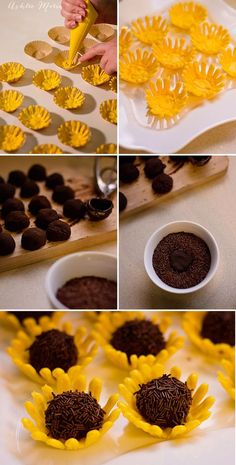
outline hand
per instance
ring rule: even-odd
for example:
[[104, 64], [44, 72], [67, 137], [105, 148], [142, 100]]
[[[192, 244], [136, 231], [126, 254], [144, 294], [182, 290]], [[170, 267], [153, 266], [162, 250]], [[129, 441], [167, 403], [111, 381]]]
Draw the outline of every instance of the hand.
[[110, 41], [102, 44], [99, 44], [93, 47], [81, 57], [80, 57], [79, 61], [82, 63], [91, 59], [97, 56], [102, 56], [100, 63], [100, 67], [109, 75], [114, 73], [117, 72], [117, 38], [115, 38]]
[[[68, 29], [74, 28], [86, 17], [87, 11], [87, 3], [83, 0], [61, 0], [61, 14], [65, 19], [65, 27], [70, 28]], [[116, 0], [91, 0], [91, 2], [97, 11], [98, 15], [97, 22], [105, 22], [116, 23]]]

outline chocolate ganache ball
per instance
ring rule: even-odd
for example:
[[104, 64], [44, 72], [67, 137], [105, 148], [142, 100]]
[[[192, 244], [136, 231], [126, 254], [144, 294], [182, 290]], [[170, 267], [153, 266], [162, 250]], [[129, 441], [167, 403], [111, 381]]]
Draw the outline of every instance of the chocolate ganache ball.
[[10, 231], [15, 232], [20, 232], [24, 229], [28, 227], [30, 223], [30, 221], [27, 215], [22, 211], [12, 211], [6, 216], [5, 221], [5, 228]]
[[8, 313], [15, 315], [21, 324], [27, 318], [33, 318], [38, 322], [41, 317], [46, 316], [51, 316], [53, 312], [54, 311], [9, 311]]
[[82, 200], [78, 199], [67, 199], [63, 206], [63, 215], [71, 219], [76, 219], [78, 220], [83, 219], [86, 213], [86, 206], [84, 202]]
[[22, 186], [21, 188], [20, 195], [23, 198], [28, 198], [33, 197], [33, 196], [38, 194], [40, 189], [39, 188], [39, 187], [35, 181], [28, 179]]
[[43, 230], [35, 227], [27, 229], [23, 233], [21, 239], [21, 245], [23, 249], [31, 251], [36, 250], [42, 247], [46, 244], [46, 232]]
[[0, 177], [0, 184], [5, 183], [5, 181], [3, 177], [1, 175]]
[[61, 185], [57, 186], [56, 186], [53, 193], [52, 198], [54, 201], [62, 205], [68, 200], [70, 199], [74, 199], [75, 195], [75, 193], [73, 189], [69, 186]]
[[159, 158], [152, 158], [148, 160], [147, 160], [145, 164], [144, 170], [146, 177], [150, 179], [154, 179], [155, 177], [163, 172], [166, 166]]
[[63, 176], [59, 173], [54, 173], [48, 176], [47, 175], [46, 182], [46, 187], [50, 189], [55, 189], [56, 186], [60, 185], [64, 185], [64, 180]]
[[171, 191], [173, 186], [173, 181], [172, 177], [164, 173], [161, 173], [153, 179], [152, 186], [154, 192], [161, 194], [167, 193]]
[[38, 211], [42, 209], [51, 208], [51, 204], [47, 197], [42, 195], [35, 195], [31, 200], [28, 206], [29, 211], [34, 215], [37, 215]]
[[203, 338], [207, 338], [211, 340], [215, 344], [221, 343], [225, 343], [234, 346], [235, 344], [235, 311], [211, 311], [206, 313], [202, 323], [201, 335]]
[[27, 177], [23, 171], [19, 170], [14, 170], [9, 173], [8, 182], [9, 183], [17, 187], [21, 187], [25, 182], [27, 179]]
[[120, 179], [123, 183], [131, 183], [135, 181], [139, 176], [139, 174], [140, 174], [138, 169], [134, 164], [130, 163], [124, 163], [122, 164], [121, 164], [119, 173]]
[[119, 212], [121, 212], [126, 209], [127, 205], [127, 199], [125, 195], [121, 192], [119, 192]]
[[53, 242], [54, 241], [64, 241], [69, 239], [71, 235], [71, 229], [69, 225], [67, 223], [60, 220], [57, 220], [50, 223], [46, 231], [47, 237], [48, 240]]
[[35, 223], [38, 228], [44, 229], [46, 230], [50, 223], [56, 220], [59, 220], [60, 216], [58, 214], [56, 210], [49, 208], [44, 208], [46, 209], [42, 209], [38, 212]]
[[120, 155], [119, 160], [119, 165], [128, 163], [132, 163], [133, 164], [136, 160], [137, 157], [135, 156], [124, 156]]
[[45, 167], [39, 164], [35, 164], [31, 166], [28, 172], [28, 176], [31, 180], [38, 181], [44, 181], [46, 178], [46, 171]]
[[2, 232], [0, 232], [0, 256], [3, 256], [11, 254], [14, 252], [16, 244], [14, 239], [10, 234]]
[[6, 218], [7, 215], [12, 211], [23, 211], [24, 213], [25, 208], [23, 202], [19, 199], [15, 198], [12, 198], [8, 199], [3, 203], [1, 212], [2, 218]]
[[15, 186], [11, 185], [13, 184], [5, 183], [1, 183], [0, 186], [0, 203], [4, 203], [7, 199], [12, 198], [14, 197], [15, 193]]

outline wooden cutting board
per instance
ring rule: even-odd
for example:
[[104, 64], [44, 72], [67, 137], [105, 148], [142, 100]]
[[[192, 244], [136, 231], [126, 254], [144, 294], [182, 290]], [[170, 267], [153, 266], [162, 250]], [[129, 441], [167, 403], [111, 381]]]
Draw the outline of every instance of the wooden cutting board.
[[168, 156], [164, 156], [160, 159], [166, 164], [165, 173], [171, 175], [173, 179], [173, 189], [169, 193], [160, 195], [153, 192], [152, 187], [152, 181], [145, 176], [144, 169], [144, 162], [138, 157], [136, 164], [140, 172], [139, 178], [134, 182], [130, 184], [126, 184], [120, 183], [120, 191], [124, 193], [127, 198], [128, 202], [126, 209], [120, 214], [120, 218], [125, 218], [132, 214], [137, 213], [145, 209], [159, 204], [164, 200], [170, 199], [183, 192], [195, 188], [215, 179], [225, 174], [228, 168], [228, 156], [213, 156], [207, 164], [200, 167], [192, 164], [193, 163], [186, 163], [178, 170], [172, 174], [171, 173], [176, 169], [176, 165], [170, 160]]
[[[48, 190], [45, 186], [43, 182], [37, 184], [40, 186], [40, 195], [46, 195], [51, 202], [52, 206], [58, 213], [62, 215], [62, 220], [68, 222], [71, 226], [71, 236], [68, 241], [58, 242], [47, 242], [45, 246], [35, 251], [27, 251], [21, 248], [21, 233], [12, 233], [4, 229], [4, 220], [0, 219], [4, 232], [9, 232], [14, 238], [16, 242], [16, 247], [13, 254], [5, 257], [0, 257], [0, 272], [2, 272], [38, 262], [42, 260], [48, 259], [78, 251], [83, 248], [90, 247], [97, 244], [116, 239], [116, 226], [117, 220], [116, 195], [113, 195], [112, 199], [114, 206], [112, 213], [108, 218], [102, 221], [96, 222], [85, 219], [77, 223], [64, 217], [62, 213], [64, 207], [52, 201], [52, 190]], [[65, 184], [75, 189], [76, 197], [85, 200], [95, 196], [92, 177], [81, 176], [76, 174], [76, 177], [71, 177], [71, 172], [65, 167], [62, 174], [65, 180]], [[30, 199], [25, 201], [22, 199], [25, 205], [25, 210], [30, 218], [30, 227], [34, 226], [35, 217], [28, 212], [28, 206]], [[20, 198], [18, 188], [14, 197]]]

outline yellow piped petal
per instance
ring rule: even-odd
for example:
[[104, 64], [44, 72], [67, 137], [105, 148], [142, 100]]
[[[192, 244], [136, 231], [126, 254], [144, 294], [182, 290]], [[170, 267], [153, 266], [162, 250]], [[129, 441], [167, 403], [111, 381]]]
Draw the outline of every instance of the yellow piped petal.
[[116, 76], [112, 76], [114, 77], [110, 78], [109, 83], [109, 87], [113, 92], [117, 93], [117, 78]]
[[192, 43], [197, 50], [207, 55], [215, 55], [223, 51], [229, 44], [231, 39], [228, 30], [222, 27], [215, 24], [211, 24], [206, 22], [205, 23], [196, 25], [192, 27], [191, 32], [191, 39]]
[[19, 127], [12, 125], [4, 125], [0, 127], [0, 149], [1, 149], [6, 152], [14, 152], [21, 148], [24, 144], [26, 139], [26, 137], [24, 133]]
[[73, 63], [70, 63], [69, 58], [69, 51], [66, 50], [64, 51], [59, 52], [55, 58], [54, 62], [57, 66], [61, 68], [70, 71], [68, 70], [73, 69], [80, 65], [80, 63], [78, 53], [76, 56]]
[[43, 90], [48, 91], [53, 90], [59, 87], [61, 83], [61, 76], [55, 71], [48, 69], [44, 69], [36, 72], [33, 77], [33, 81], [32, 81], [35, 86]]
[[2, 110], [10, 113], [15, 111], [23, 103], [24, 97], [22, 93], [15, 91], [11, 90], [8, 90], [0, 92], [0, 110]]
[[181, 3], [177, 3], [172, 6], [169, 11], [171, 23], [181, 29], [188, 30], [195, 24], [204, 21], [207, 15], [207, 10], [200, 4], [192, 2], [183, 2]]
[[193, 59], [196, 53], [191, 44], [188, 44], [185, 39], [181, 38], [172, 39], [170, 38], [166, 38], [156, 44], [153, 44], [152, 48], [154, 54], [161, 66], [168, 69], [173, 70], [180, 70], [189, 62]]
[[185, 88], [182, 82], [178, 82], [172, 86], [169, 79], [157, 79], [156, 83], [150, 82], [149, 86], [146, 91], [146, 99], [148, 111], [150, 115], [155, 116], [161, 119], [164, 118], [170, 118], [179, 115], [183, 110], [186, 106], [187, 102], [187, 93]]
[[83, 105], [85, 101], [85, 97], [84, 93], [75, 87], [61, 87], [55, 92], [53, 101], [59, 106], [65, 109], [75, 109], [79, 108]]
[[235, 78], [236, 78], [236, 47], [232, 48], [228, 48], [222, 52], [221, 56], [220, 57], [220, 63], [223, 69], [230, 77]]
[[173, 366], [170, 372], [172, 377], [174, 377], [178, 379], [180, 379], [181, 375], [181, 371], [180, 368], [175, 366], [174, 368]]
[[89, 392], [91, 392], [91, 395], [99, 402], [100, 397], [102, 389], [102, 381], [98, 378], [93, 378], [90, 383], [89, 386]]
[[113, 124], [117, 124], [117, 100], [115, 99], [111, 99], [109, 100], [103, 101], [100, 106], [100, 113], [103, 119]]
[[213, 98], [224, 89], [226, 80], [223, 71], [212, 64], [208, 64], [204, 62], [192, 62], [186, 66], [186, 67], [183, 71], [183, 79], [185, 83], [186, 90], [190, 93], [198, 97], [209, 99]]
[[32, 154], [61, 154], [63, 153], [61, 149], [57, 146], [53, 144], [43, 144], [35, 146], [31, 152], [28, 153]]
[[217, 375], [218, 380], [222, 386], [231, 398], [231, 399], [235, 400], [235, 364], [233, 356], [231, 360], [222, 359], [221, 363], [222, 367], [224, 370], [224, 372], [219, 371]]
[[51, 124], [51, 116], [48, 110], [43, 107], [36, 105], [31, 105], [28, 107], [24, 108], [21, 112], [18, 117], [22, 124], [26, 126], [27, 128], [35, 130], [40, 130], [47, 127]]
[[83, 66], [81, 73], [81, 77], [87, 82], [95, 86], [99, 86], [109, 81], [110, 80], [110, 76], [103, 70], [101, 68], [98, 64], [94, 64], [94, 65]]
[[120, 31], [119, 42], [119, 53], [120, 55], [124, 55], [130, 48], [132, 44], [134, 39], [130, 30], [126, 27], [122, 27]]
[[89, 128], [86, 124], [79, 121], [75, 121], [71, 120], [73, 121], [68, 121], [59, 126], [58, 131], [58, 137], [59, 139], [63, 144], [77, 148], [84, 146], [90, 141], [91, 137], [91, 132]]
[[101, 144], [96, 150], [96, 154], [117, 154], [117, 145], [112, 143], [110, 144]]
[[1, 65], [0, 66], [0, 81], [7, 82], [9, 83], [16, 82], [24, 75], [25, 71], [25, 67], [19, 63], [13, 62], [9, 62]]
[[145, 18], [139, 18], [135, 21], [132, 22], [131, 32], [137, 39], [146, 44], [152, 45], [152, 44], [157, 42], [163, 38], [167, 34], [168, 30], [168, 23], [166, 19], [164, 19], [160, 16], [152, 16], [154, 17], [145, 16]]
[[194, 390], [196, 387], [198, 380], [198, 375], [194, 373], [190, 375], [187, 379], [187, 385], [190, 390]]
[[119, 65], [120, 78], [128, 82], [136, 84], [142, 84], [146, 82], [156, 73], [158, 68], [158, 64], [157, 60], [151, 52], [150, 54], [147, 50], [143, 51], [139, 48], [134, 52], [129, 52], [121, 57]]

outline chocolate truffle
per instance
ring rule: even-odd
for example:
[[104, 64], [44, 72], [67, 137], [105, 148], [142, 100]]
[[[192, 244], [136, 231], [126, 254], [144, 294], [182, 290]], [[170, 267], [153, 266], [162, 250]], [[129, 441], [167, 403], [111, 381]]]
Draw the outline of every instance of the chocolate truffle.
[[172, 428], [176, 426], [185, 424], [192, 402], [191, 392], [187, 385], [176, 378], [165, 374], [162, 377], [154, 379], [145, 384], [141, 385], [139, 390], [135, 392], [137, 409], [145, 420], [152, 425], [156, 425], [162, 428]]
[[27, 177], [23, 171], [19, 170], [14, 170], [9, 173], [8, 182], [9, 183], [17, 187], [20, 187], [26, 182], [27, 178]]
[[60, 220], [55, 220], [57, 221], [50, 222], [50, 223], [46, 230], [47, 238], [50, 241], [64, 241], [69, 239], [71, 235], [71, 229], [69, 225], [67, 223]]
[[189, 161], [189, 157], [187, 156], [175, 155], [177, 156], [169, 156], [169, 157], [171, 160], [172, 161], [177, 164], [187, 162]]
[[126, 209], [127, 205], [127, 199], [125, 195], [121, 192], [119, 192], [119, 212], [121, 212]]
[[162, 194], [167, 193], [171, 191], [173, 186], [173, 179], [168, 175], [164, 173], [161, 173], [153, 179], [152, 186], [153, 190], [157, 193]]
[[35, 227], [27, 229], [23, 232], [21, 240], [21, 245], [23, 249], [32, 251], [38, 249], [42, 247], [46, 244], [46, 232], [43, 230]]
[[29, 362], [35, 369], [39, 373], [41, 369], [46, 367], [53, 371], [56, 368], [60, 368], [67, 372], [71, 366], [77, 365], [78, 355], [78, 351], [74, 341], [74, 337], [56, 329], [51, 329], [53, 330], [46, 331], [37, 336], [32, 344], [28, 349], [29, 353]]
[[14, 252], [16, 244], [15, 245], [15, 241], [11, 235], [7, 233], [1, 232], [0, 235], [0, 256], [3, 256], [11, 254]]
[[56, 186], [53, 193], [52, 198], [54, 201], [60, 204], [64, 204], [67, 200], [72, 199], [75, 197], [75, 193], [73, 189], [71, 187], [63, 185], [58, 185], [60, 186]]
[[40, 211], [38, 210], [44, 209], [51, 208], [51, 204], [47, 197], [42, 195], [35, 195], [31, 200], [28, 206], [29, 211], [34, 215], [38, 215], [36, 214]]
[[5, 183], [5, 181], [3, 177], [1, 175], [0, 177], [0, 184]]
[[202, 166], [209, 162], [212, 157], [210, 156], [190, 156], [189, 158], [192, 164], [194, 164], [198, 166]]
[[119, 163], [120, 165], [128, 163], [132, 163], [133, 164], [136, 160], [137, 157], [135, 156], [122, 156], [122, 154], [119, 158]]
[[54, 173], [48, 176], [47, 175], [46, 182], [46, 187], [50, 189], [55, 189], [56, 186], [60, 185], [64, 185], [64, 180], [63, 176], [59, 173]]
[[46, 171], [45, 167], [39, 164], [35, 164], [31, 166], [28, 172], [28, 177], [33, 180], [36, 181], [44, 181], [46, 178]]
[[130, 357], [134, 354], [138, 356], [145, 355], [157, 355], [161, 350], [165, 348], [166, 344], [162, 333], [160, 330], [158, 325], [151, 322], [151, 321], [143, 319], [144, 320], [135, 319], [133, 320], [127, 321], [121, 326], [116, 329], [111, 338], [110, 343], [116, 350], [126, 353], [129, 361], [130, 361]]
[[12, 198], [14, 197], [15, 193], [15, 186], [11, 185], [13, 184], [5, 183], [1, 183], [0, 186], [0, 203], [4, 203], [7, 199]]
[[139, 176], [139, 171], [137, 167], [131, 163], [125, 163], [120, 166], [120, 172], [119, 177], [120, 175], [120, 180], [124, 183], [131, 183], [135, 181]]
[[5, 219], [5, 228], [10, 231], [19, 232], [28, 227], [30, 223], [28, 216], [23, 212], [21, 211], [13, 211], [9, 213], [8, 214]]
[[103, 309], [117, 309], [117, 286], [116, 282], [103, 278], [92, 276], [85, 276], [83, 277], [71, 279], [62, 286], [57, 292], [57, 298], [65, 307], [73, 309]]
[[230, 344], [228, 345], [235, 346], [235, 311], [211, 311], [206, 313], [205, 317], [203, 319], [201, 333], [201, 337], [209, 339], [215, 344], [222, 343]]
[[166, 166], [166, 165], [162, 163], [162, 161], [158, 158], [152, 158], [148, 160], [147, 160], [145, 164], [144, 171], [147, 178], [152, 179], [163, 172]]
[[54, 311], [9, 311], [9, 313], [15, 315], [17, 318], [21, 323], [27, 318], [33, 318], [38, 322], [41, 317], [46, 316], [51, 316], [53, 312]]
[[39, 192], [39, 188], [36, 182], [32, 180], [29, 179], [23, 184], [21, 188], [20, 195], [23, 198], [28, 198], [33, 197], [33, 196], [38, 194]]
[[1, 212], [2, 218], [4, 218], [12, 211], [23, 211], [24, 213], [25, 208], [23, 203], [20, 199], [14, 198], [10, 198], [3, 203]]
[[60, 218], [56, 210], [48, 208], [44, 209], [42, 209], [38, 212], [35, 223], [38, 228], [44, 229], [46, 230], [50, 223]]
[[57, 395], [53, 394], [53, 399], [48, 402], [48, 406], [45, 412], [45, 423], [48, 435], [53, 438], [66, 441], [71, 438], [79, 440], [86, 437], [87, 433], [92, 430], [98, 430], [102, 428], [105, 412], [98, 403], [96, 399], [92, 397], [92, 395], [84, 392], [72, 391], [68, 391]]
[[63, 206], [63, 215], [71, 219], [75, 219], [79, 220], [83, 218], [84, 218], [86, 211], [86, 206], [84, 202], [82, 200], [78, 199], [70, 199], [66, 201]]
[[93, 198], [86, 202], [87, 212], [87, 213], [90, 219], [94, 221], [98, 221], [106, 219], [111, 213], [113, 208], [113, 204], [111, 200], [107, 198]]

